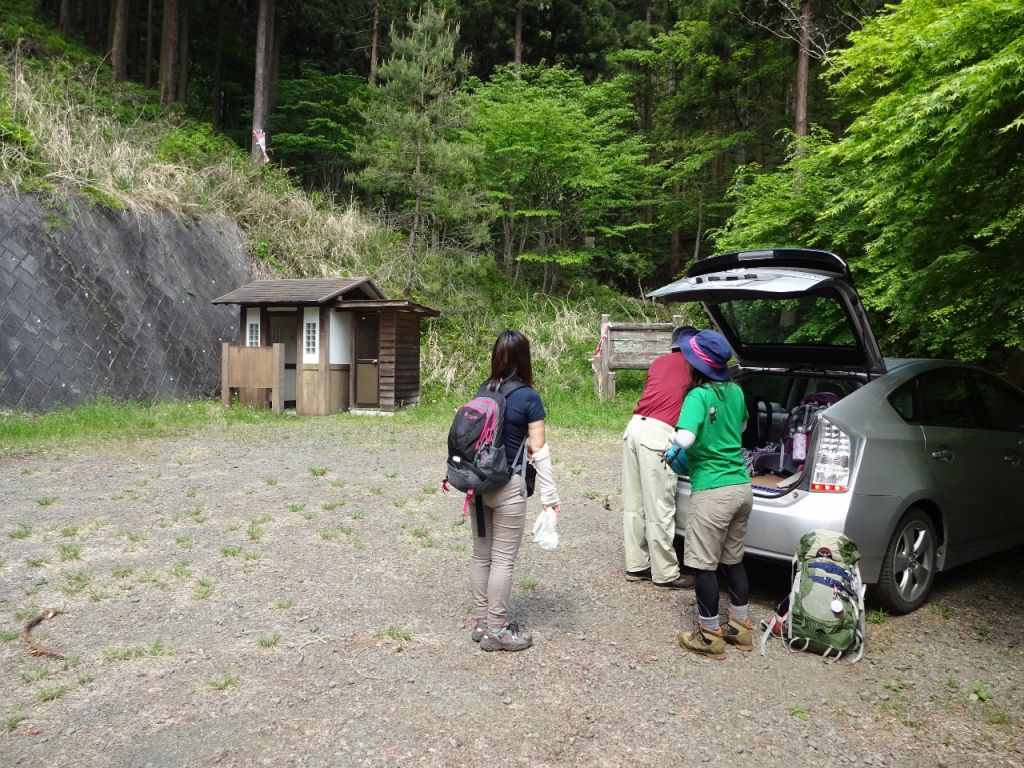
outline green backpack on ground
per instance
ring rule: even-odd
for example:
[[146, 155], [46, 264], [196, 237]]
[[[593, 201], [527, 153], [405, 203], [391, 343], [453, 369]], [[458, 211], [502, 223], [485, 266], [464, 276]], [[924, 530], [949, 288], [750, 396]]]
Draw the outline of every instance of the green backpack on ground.
[[854, 662], [863, 656], [865, 631], [864, 618], [864, 587], [862, 583], [858, 564], [860, 557], [856, 544], [842, 533], [824, 529], [815, 529], [803, 535], [793, 559], [793, 579], [790, 594], [780, 603], [771, 619], [764, 622], [760, 648], [764, 656], [767, 639], [772, 636], [781, 637], [790, 650], [807, 650], [833, 660], [847, 654], [854, 654]]

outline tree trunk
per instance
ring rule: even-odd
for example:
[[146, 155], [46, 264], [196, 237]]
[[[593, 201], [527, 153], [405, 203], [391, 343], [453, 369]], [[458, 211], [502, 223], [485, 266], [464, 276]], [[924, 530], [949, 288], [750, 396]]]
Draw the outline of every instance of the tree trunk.
[[799, 45], [796, 80], [795, 107], [795, 120], [794, 131], [797, 136], [806, 136], [808, 132], [808, 98], [810, 47], [810, 38], [812, 22], [812, 0], [804, 0], [800, 13], [800, 24]]
[[74, 8], [71, 0], [61, 0], [59, 10], [59, 15], [58, 28], [62, 35], [70, 35], [73, 28], [73, 16]]
[[104, 28], [105, 34], [102, 38], [105, 42], [105, 46], [102, 51], [107, 55], [112, 56], [113, 50], [115, 43], [115, 33], [117, 6], [118, 4], [117, 0], [110, 0], [107, 4]]
[[223, 64], [227, 14], [225, 12], [224, 3], [220, 2], [218, 10], [218, 23], [211, 93], [211, 121], [214, 131], [219, 132], [222, 126], [222, 94]]
[[178, 74], [176, 100], [182, 103], [186, 102], [190, 63], [188, 54], [190, 41], [189, 28], [189, 2], [187, 0], [181, 4], [179, 18], [180, 22], [179, 31], [178, 60]]
[[114, 10], [114, 19], [111, 52], [111, 59], [114, 82], [121, 82], [127, 79], [127, 42], [128, 0], [112, 0], [111, 5]]
[[145, 85], [150, 88], [153, 84], [152, 75], [154, 28], [153, 20], [154, 14], [154, 0], [148, 0], [147, 7], [146, 30], [145, 73]]
[[[416, 242], [420, 220], [421, 200], [423, 195], [417, 194], [414, 207], [412, 223], [411, 222], [407, 248], [407, 266], [405, 284], [403, 290], [403, 297], [407, 298], [411, 295], [415, 274], [415, 262]], [[416, 168], [417, 175], [420, 170], [420, 155], [417, 153]]]
[[517, 77], [519, 76], [522, 62], [522, 27], [523, 21], [522, 2], [517, 2], [515, 8], [514, 41], [514, 70]]
[[178, 0], [164, 0], [163, 10], [159, 81], [160, 105], [165, 108], [171, 105], [176, 95], [176, 86], [178, 49], [179, 17]]
[[251, 158], [254, 165], [261, 165], [265, 160], [263, 152], [256, 139], [255, 132], [264, 131], [269, 97], [269, 60], [274, 8], [274, 0], [259, 0], [259, 10], [256, 45], [255, 74], [252, 129], [254, 134], [252, 140]]
[[380, 26], [380, 6], [379, 2], [374, 2], [372, 12], [372, 32], [370, 62], [370, 69], [368, 81], [371, 86], [376, 85], [377, 79], [378, 57], [378, 49]]

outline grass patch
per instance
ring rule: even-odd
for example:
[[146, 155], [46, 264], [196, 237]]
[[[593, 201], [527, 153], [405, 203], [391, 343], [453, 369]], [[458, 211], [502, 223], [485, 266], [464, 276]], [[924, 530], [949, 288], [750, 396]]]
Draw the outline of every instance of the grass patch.
[[191, 560], [180, 560], [172, 567], [172, 574], [177, 578], [189, 578], [192, 574], [191, 567]]
[[185, 549], [190, 549], [196, 544], [196, 540], [192, 537], [187, 535], [181, 535], [176, 537], [175, 542], [181, 547]]
[[84, 590], [88, 585], [90, 581], [90, 577], [88, 573], [84, 571], [78, 571], [65, 575], [65, 584], [61, 589], [66, 594], [77, 594]]
[[975, 633], [975, 637], [978, 642], [985, 643], [989, 643], [992, 641], [993, 629], [985, 625], [976, 624], [973, 628]]
[[45, 496], [39, 498], [35, 500], [38, 505], [44, 507], [51, 506], [56, 502], [58, 497], [54, 496]]
[[0, 724], [0, 730], [9, 733], [15, 730], [24, 719], [24, 716], [17, 714], [11, 714]]
[[292, 598], [279, 599], [275, 604], [275, 608], [280, 609], [286, 609], [291, 608], [294, 604], [294, 599]]
[[32, 533], [32, 526], [24, 522], [20, 522], [16, 528], [8, 533], [8, 537], [13, 540], [18, 540], [27, 538]]
[[381, 495], [383, 491], [382, 486], [370, 486], [368, 489], [369, 493], [375, 495]]
[[33, 667], [22, 671], [20, 677], [26, 683], [33, 683], [46, 678], [49, 671], [42, 667]]
[[275, 631], [271, 633], [261, 634], [258, 638], [258, 644], [263, 648], [270, 648], [275, 646], [281, 640], [281, 635]]
[[240, 555], [242, 551], [241, 547], [233, 545], [221, 547], [220, 551], [221, 555], [227, 557], [234, 557]]
[[206, 599], [214, 592], [214, 583], [210, 580], [201, 578], [197, 581], [197, 585], [195, 595], [197, 599]]
[[111, 573], [114, 578], [123, 579], [130, 577], [134, 574], [134, 569], [131, 567], [114, 567], [111, 572]]
[[303, 518], [307, 520], [314, 520], [317, 516], [317, 512], [314, 510], [305, 510], [302, 514]]
[[6, 643], [14, 640], [19, 637], [19, 633], [15, 631], [3, 629], [0, 629], [0, 643]]
[[25, 561], [27, 566], [31, 568], [37, 568], [47, 564], [48, 562], [46, 558], [38, 557], [36, 558], [27, 558]]
[[66, 526], [60, 530], [61, 536], [68, 538], [77, 536], [79, 532], [79, 528], [72, 526]]
[[64, 685], [57, 685], [59, 686], [46, 687], [39, 690], [37, 697], [41, 702], [46, 702], [55, 700], [61, 697], [68, 692], [69, 688]]
[[520, 588], [526, 590], [532, 590], [537, 588], [540, 582], [536, 577], [528, 576], [524, 576], [516, 580], [516, 585]]
[[999, 710], [991, 712], [985, 714], [985, 722], [994, 725], [1013, 725], [1017, 720], [1015, 716], [1007, 712]]
[[422, 539], [429, 537], [429, 530], [426, 526], [420, 525], [412, 529], [411, 533], [413, 537]]
[[330, 481], [330, 485], [335, 488], [342, 489], [347, 487], [347, 482], [342, 480], [334, 480]]
[[790, 706], [788, 709], [788, 713], [792, 716], [805, 721], [810, 718], [810, 711], [805, 708], [797, 706]]
[[954, 608], [948, 604], [940, 603], [931, 603], [929, 606], [930, 610], [936, 615], [944, 619], [949, 619], [953, 617], [955, 612]]
[[328, 471], [327, 468], [318, 467], [314, 467], [309, 469], [311, 477], [325, 477]]
[[108, 649], [103, 652], [103, 658], [107, 661], [129, 661], [144, 657], [147, 653], [146, 646], [138, 645], [128, 647], [112, 649]]
[[353, 510], [350, 514], [350, 518], [353, 520], [360, 520], [365, 519], [366, 515], [365, 513], [359, 510]]
[[289, 511], [293, 513], [298, 513], [304, 510], [306, 505], [303, 503], [289, 503], [288, 506]]
[[216, 690], [223, 691], [238, 683], [238, 679], [235, 675], [225, 674], [218, 675], [209, 682], [210, 687]]
[[139, 584], [150, 584], [161, 589], [166, 588], [167, 582], [159, 576], [159, 575], [154, 569], [146, 568], [137, 576]]
[[866, 623], [877, 625], [883, 625], [889, 620], [890, 616], [886, 611], [879, 609], [869, 609], [865, 616]]
[[275, 478], [265, 478], [264, 482], [265, 482], [267, 486], [271, 486], [272, 487], [277, 485], [279, 481]]
[[174, 522], [187, 521], [191, 521], [197, 524], [204, 523], [208, 519], [204, 513], [203, 507], [200, 505], [176, 514], [173, 518]]
[[321, 506], [324, 511], [332, 511], [344, 505], [346, 501], [342, 500], [334, 500], [336, 501], [324, 502]]
[[225, 408], [216, 400], [141, 402], [121, 402], [106, 398], [98, 398], [68, 409], [59, 409], [43, 414], [17, 412], [0, 417], [0, 453], [37, 451], [55, 443], [91, 443], [99, 439], [132, 439], [180, 435], [205, 427], [257, 422], [263, 424], [288, 423], [288, 419], [269, 410], [246, 409], [240, 406]]
[[66, 543], [63, 543], [58, 546], [59, 559], [62, 561], [70, 561], [80, 559], [81, 548], [81, 544], [74, 542], [70, 542]]
[[81, 661], [81, 655], [71, 655], [66, 657], [65, 657], [62, 669], [66, 671], [73, 669], [80, 665]]
[[411, 641], [413, 635], [408, 630], [392, 625], [376, 629], [375, 633], [376, 637], [390, 640], [394, 643], [397, 650], [402, 650], [407, 643]]
[[384, 477], [387, 479], [394, 479], [398, 477], [398, 473], [394, 471], [389, 471], [384, 473]]
[[84, 673], [76, 677], [75, 681], [76, 685], [80, 686], [88, 685], [94, 681], [95, 677], [92, 673]]

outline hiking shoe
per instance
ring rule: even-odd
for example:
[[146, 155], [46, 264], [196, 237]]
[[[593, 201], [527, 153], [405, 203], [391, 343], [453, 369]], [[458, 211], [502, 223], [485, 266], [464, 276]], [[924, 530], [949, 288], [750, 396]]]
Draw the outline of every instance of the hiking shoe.
[[635, 582], [642, 581], [651, 581], [652, 575], [650, 567], [649, 567], [639, 571], [626, 571], [626, 580]]
[[471, 632], [471, 638], [473, 642], [479, 643], [485, 633], [487, 628], [485, 623], [479, 620], [475, 620], [473, 628]]
[[723, 630], [720, 628], [716, 630], [709, 630], [698, 622], [696, 631], [690, 632], [681, 632], [678, 636], [679, 645], [685, 649], [718, 660], [725, 660], [726, 643], [723, 637]]
[[673, 580], [668, 582], [654, 582], [655, 586], [677, 589], [691, 589], [694, 585], [694, 577], [689, 574], [682, 574]]
[[517, 651], [529, 648], [532, 644], [532, 637], [529, 631], [519, 629], [515, 622], [510, 622], [495, 632], [484, 630], [480, 643], [481, 649], [485, 651]]
[[727, 624], [722, 627], [722, 637], [726, 643], [731, 644], [739, 650], [747, 652], [751, 651], [753, 647], [752, 621], [748, 618], [744, 623], [730, 616]]

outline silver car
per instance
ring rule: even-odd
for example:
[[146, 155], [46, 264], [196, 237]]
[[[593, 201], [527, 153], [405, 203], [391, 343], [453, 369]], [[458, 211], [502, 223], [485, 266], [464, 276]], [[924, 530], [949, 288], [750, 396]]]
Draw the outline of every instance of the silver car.
[[[832, 253], [802, 249], [777, 249], [724, 254], [695, 263], [684, 278], [649, 294], [663, 302], [700, 302], [734, 350], [733, 378], [745, 389], [750, 417], [743, 444], [754, 487], [754, 505], [746, 540], [748, 554], [789, 561], [803, 532], [820, 527], [846, 532], [860, 547], [862, 576], [880, 606], [892, 613], [912, 612], [927, 599], [937, 572], [1024, 542], [1024, 507], [1018, 497], [1024, 481], [1024, 393], [990, 372], [954, 361], [882, 358], [845, 262]], [[677, 491], [677, 532], [684, 532], [691, 484], [682, 476]]]

